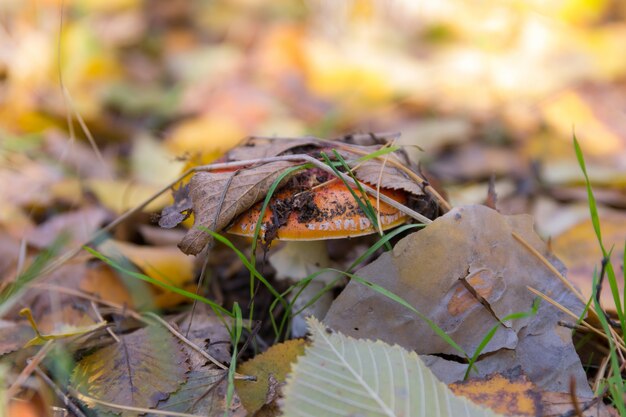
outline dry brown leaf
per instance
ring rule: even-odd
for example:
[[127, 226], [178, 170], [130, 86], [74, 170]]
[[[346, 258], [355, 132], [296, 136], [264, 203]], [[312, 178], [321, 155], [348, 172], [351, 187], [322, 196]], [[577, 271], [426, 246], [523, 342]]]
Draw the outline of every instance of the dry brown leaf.
[[[365, 268], [357, 271], [357, 275], [398, 295], [432, 320], [471, 356], [489, 330], [496, 325], [501, 326], [482, 353], [488, 355], [477, 363], [479, 375], [505, 371], [517, 365], [542, 389], [568, 392], [570, 374], [576, 378], [580, 396], [590, 393], [585, 374], [572, 344], [570, 331], [558, 325], [558, 321], [571, 319], [546, 302], [541, 303], [536, 316], [505, 322], [503, 326], [499, 321], [509, 314], [530, 311], [535, 296], [527, 290], [527, 285], [545, 293], [577, 314], [581, 313], [583, 305], [545, 266], [511, 235], [515, 231], [563, 272], [563, 266], [548, 252], [547, 247], [535, 233], [530, 216], [503, 216], [485, 206], [467, 206], [454, 209], [422, 230], [401, 240], [392, 251], [384, 254]], [[388, 343], [395, 343], [421, 354], [461, 354], [437, 335], [426, 323], [405, 307], [364, 285], [351, 281], [333, 304], [325, 320], [329, 326], [354, 337], [380, 339]], [[445, 382], [453, 382], [462, 378], [466, 365], [435, 358], [430, 361], [434, 372]]]
[[466, 397], [476, 403], [489, 408], [500, 414], [520, 417], [524, 416], [533, 417], [542, 417], [541, 395], [534, 384], [522, 373], [519, 367], [501, 374], [492, 374], [482, 378], [471, 379], [466, 381], [450, 384], [449, 388], [457, 395]]
[[51, 218], [27, 234], [26, 238], [30, 245], [39, 248], [43, 248], [51, 245], [60, 235], [65, 234], [76, 244], [82, 244], [93, 235], [104, 222], [108, 216], [107, 210], [97, 207], [91, 207], [71, 212], [59, 214]]
[[[164, 400], [187, 380], [189, 368], [186, 355], [177, 339], [163, 327], [154, 325], [144, 328], [127, 335], [120, 336], [120, 342], [109, 345], [83, 358], [73, 370], [71, 381], [76, 390], [93, 398], [122, 406], [143, 407], [154, 407], [160, 400]], [[109, 411], [110, 409], [97, 404], [88, 403], [89, 407]], [[137, 414], [126, 410], [122, 415], [130, 417]]]
[[[190, 191], [195, 217], [194, 226], [179, 244], [180, 249], [186, 254], [198, 254], [210, 240], [210, 235], [198, 227], [204, 227], [210, 230], [219, 231], [228, 225], [235, 217], [251, 207], [265, 196], [273, 182], [287, 169], [297, 164], [286, 161], [278, 161], [238, 171], [226, 172], [200, 172], [193, 176], [190, 185]], [[285, 183], [290, 176], [286, 176], [281, 184]]]
[[35, 336], [32, 326], [26, 321], [10, 321], [0, 320], [0, 356], [13, 352], [21, 348], [30, 340]]
[[[372, 159], [359, 163], [354, 171], [356, 177], [360, 180], [375, 186], [380, 184], [381, 187], [406, 191], [418, 196], [424, 195], [424, 192], [420, 184], [419, 184], [400, 169], [394, 166], [391, 161], [402, 163], [409, 168], [409, 164], [404, 155], [396, 151], [390, 154], [384, 155], [378, 158]], [[375, 152], [381, 149], [381, 145], [370, 146], [348, 145], [342, 144], [341, 148], [336, 150], [345, 160], [355, 160], [364, 156], [367, 154]]]
[[[553, 392], [542, 392], [543, 411], [544, 411], [543, 417], [559, 417], [565, 415], [570, 415], [574, 409], [571, 394], [567, 393]], [[619, 414], [617, 410], [605, 404], [601, 401], [597, 401], [587, 410], [582, 412], [582, 417], [618, 417]], [[592, 401], [593, 397], [588, 396], [582, 397], [578, 396], [577, 400], [580, 408]]]
[[358, 179], [364, 182], [377, 186], [379, 183], [381, 187], [407, 191], [417, 196], [425, 195], [421, 186], [411, 179], [403, 172], [389, 163], [384, 164], [384, 161], [377, 159], [367, 161], [362, 164], [355, 170], [355, 174]]
[[278, 138], [274, 139], [258, 138], [252, 137], [244, 143], [228, 152], [227, 157], [229, 160], [238, 161], [265, 158], [278, 156], [299, 147], [315, 145], [319, 145], [322, 141], [313, 138], [291, 139], [282, 139]]

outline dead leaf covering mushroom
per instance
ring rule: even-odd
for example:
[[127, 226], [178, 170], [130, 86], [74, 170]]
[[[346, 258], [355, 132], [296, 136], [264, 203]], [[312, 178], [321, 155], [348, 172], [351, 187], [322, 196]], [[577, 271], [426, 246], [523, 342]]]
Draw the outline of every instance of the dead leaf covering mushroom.
[[[379, 285], [400, 296], [436, 323], [471, 356], [490, 328], [510, 314], [529, 310], [535, 297], [526, 287], [532, 287], [548, 295], [575, 313], [580, 314], [584, 306], [551, 271], [513, 237], [511, 232], [516, 232], [560, 270], [564, 270], [563, 265], [549, 253], [545, 244], [533, 230], [530, 216], [504, 216], [484, 206], [467, 206], [454, 209], [424, 229], [401, 240], [393, 250], [357, 272], [360, 277]], [[559, 326], [558, 320], [571, 320], [547, 302], [542, 302], [535, 316], [503, 323], [483, 352], [484, 357], [476, 363], [480, 375], [504, 371], [518, 365], [539, 388], [559, 392], [568, 392], [570, 377], [575, 377], [578, 394], [588, 396], [590, 392], [582, 366], [571, 341], [570, 330]], [[377, 339], [397, 344], [421, 354], [449, 355], [460, 356], [459, 352], [436, 335], [429, 326], [404, 307], [368, 287], [352, 281], [334, 302], [325, 320], [328, 326], [355, 337]], [[462, 379], [468, 365], [433, 356], [427, 361], [437, 376], [447, 383]]]
[[[175, 203], [164, 209], [160, 223], [162, 227], [171, 228], [180, 223], [185, 217], [182, 212], [188, 213], [191, 208], [195, 216], [194, 226], [178, 245], [185, 254], [197, 254], [204, 248], [211, 238], [202, 228], [219, 231], [225, 228], [238, 216], [263, 199], [274, 181], [289, 168], [299, 165], [300, 161], [260, 160], [285, 155], [304, 154], [321, 159], [320, 155], [323, 151], [332, 158], [335, 148], [351, 165], [357, 178], [374, 186], [378, 185], [395, 190], [403, 190], [418, 198], [424, 197], [421, 181], [415, 181], [417, 174], [411, 176], [398, 166], [404, 166], [409, 163], [404, 156], [396, 151], [381, 158], [358, 161], [359, 158], [381, 149], [381, 146], [363, 146], [353, 145], [338, 141], [327, 141], [314, 138], [292, 139], [281, 139], [251, 138], [239, 147], [233, 149], [223, 158], [223, 162], [233, 162], [247, 160], [256, 162], [223, 171], [199, 171], [191, 178], [187, 194], [186, 189], [174, 193]], [[299, 174], [293, 173], [284, 178], [280, 185], [285, 185], [290, 178]]]

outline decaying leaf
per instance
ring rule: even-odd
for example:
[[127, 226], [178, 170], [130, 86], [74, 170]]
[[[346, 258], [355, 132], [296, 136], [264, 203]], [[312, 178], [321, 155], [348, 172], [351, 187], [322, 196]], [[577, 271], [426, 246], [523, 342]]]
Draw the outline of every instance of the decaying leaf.
[[[211, 417], [220, 417], [224, 416], [233, 417], [243, 417], [248, 414], [236, 396], [225, 414], [226, 404], [226, 397], [228, 381], [226, 371], [206, 366], [190, 371], [187, 377], [187, 381], [181, 385], [180, 389], [158, 404], [156, 409], [164, 411], [184, 413], [192, 415]], [[155, 417], [160, 416], [160, 414], [146, 414], [150, 417]]]
[[271, 395], [271, 390], [275, 385], [284, 383], [285, 379], [297, 357], [303, 354], [307, 342], [303, 339], [295, 339], [272, 346], [267, 351], [256, 356], [252, 359], [242, 364], [238, 367], [238, 373], [254, 376], [258, 379], [255, 381], [247, 381], [239, 380], [235, 381], [235, 386], [243, 404], [250, 413], [254, 413], [265, 405], [271, 403], [274, 399], [275, 395]]
[[309, 324], [313, 339], [312, 344], [296, 362], [284, 388], [283, 416], [346, 416], [350, 415], [369, 416], [406, 416], [419, 417], [442, 416], [500, 416], [494, 412], [477, 405], [464, 398], [455, 396], [450, 389], [440, 382], [416, 354], [405, 350], [399, 346], [391, 346], [379, 341], [359, 340], [331, 331], [315, 319], [310, 319]]
[[[503, 216], [485, 206], [468, 206], [455, 209], [435, 221], [426, 228], [401, 240], [394, 249], [359, 271], [357, 275], [398, 295], [439, 326], [469, 355], [473, 354], [489, 330], [495, 325], [501, 326], [482, 353], [490, 353], [476, 363], [480, 375], [505, 371], [518, 365], [540, 389], [568, 392], [570, 377], [576, 378], [579, 395], [590, 393], [584, 372], [571, 341], [570, 331], [558, 325], [558, 321], [570, 319], [548, 303], [541, 303], [535, 316], [501, 323], [506, 315], [530, 310], [535, 297], [526, 287], [532, 287], [546, 294], [578, 315], [584, 306], [548, 268], [513, 237], [511, 232], [515, 232], [563, 272], [563, 265], [548, 252], [546, 244], [534, 233], [530, 216]], [[380, 339], [388, 343], [395, 343], [421, 354], [463, 355], [434, 332], [428, 324], [406, 308], [366, 286], [352, 281], [334, 302], [325, 320], [330, 327], [352, 336]], [[462, 379], [467, 365], [435, 357], [427, 359], [434, 372], [447, 383]]]
[[166, 207], [162, 210], [159, 220], [159, 226], [166, 228], [172, 228], [184, 221], [189, 212], [192, 208], [192, 202], [189, 196], [189, 183], [181, 186], [177, 189], [173, 189], [172, 193], [174, 200], [174, 204]]
[[[281, 161], [265, 164], [239, 171], [225, 172], [200, 172], [193, 176], [190, 183], [190, 191], [195, 217], [194, 226], [187, 234], [178, 246], [186, 254], [198, 254], [210, 240], [210, 235], [197, 227], [201, 226], [213, 230], [221, 230], [237, 216], [265, 197], [265, 195], [274, 181], [286, 170], [297, 164], [287, 161]], [[283, 184], [288, 178], [283, 179]]]
[[[361, 162], [353, 164], [355, 176], [361, 181], [386, 188], [406, 191], [416, 196], [420, 196], [424, 194], [421, 184], [412, 179], [404, 172], [391, 162], [401, 163], [408, 167], [408, 160], [405, 158], [398, 158], [398, 153], [392, 153], [387, 155], [383, 155], [380, 159], [371, 159]], [[381, 146], [373, 146], [343, 145], [345, 148], [337, 150], [345, 160], [356, 160], [366, 155], [380, 150]]]
[[[543, 410], [543, 417], [561, 417], [565, 415], [576, 415], [574, 409], [572, 397], [570, 393], [542, 392]], [[588, 396], [580, 397], [577, 397], [578, 404], [581, 409], [586, 405], [593, 401], [593, 406], [582, 412], [582, 417], [618, 417], [619, 413], [616, 409], [603, 403], [603, 401], [595, 399], [594, 402], [594, 397]]]
[[[167, 330], [160, 326], [150, 326], [120, 337], [120, 341], [101, 349], [82, 359], [72, 371], [71, 383], [77, 391], [90, 397], [118, 405], [147, 408], [153, 407], [160, 401], [164, 400], [186, 381], [189, 368], [186, 357], [179, 342]], [[119, 412], [95, 403], [89, 403], [85, 397], [88, 406], [99, 410]], [[124, 417], [137, 414], [129, 411], [123, 413]]]
[[449, 387], [456, 395], [466, 397], [476, 403], [490, 408], [497, 412], [507, 416], [515, 416], [542, 417], [541, 394], [522, 372], [517, 368], [503, 374], [491, 374], [484, 378], [471, 379], [467, 381], [450, 384]]
[[[204, 304], [198, 304], [194, 311], [191, 327], [189, 327], [189, 315], [181, 322], [179, 326], [191, 341], [202, 348], [215, 359], [223, 363], [228, 363], [231, 359], [231, 354], [230, 350], [231, 344], [231, 338], [228, 329], [224, 323], [225, 318], [220, 318]], [[190, 354], [192, 368], [195, 368], [193, 361], [195, 357]], [[200, 359], [202, 364], [206, 363], [206, 358], [202, 357]]]

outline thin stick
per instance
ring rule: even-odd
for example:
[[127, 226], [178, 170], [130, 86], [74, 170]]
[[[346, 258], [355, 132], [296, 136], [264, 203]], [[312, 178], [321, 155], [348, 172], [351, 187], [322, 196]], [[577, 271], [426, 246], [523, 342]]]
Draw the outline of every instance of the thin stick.
[[48, 340], [44, 345], [31, 360], [18, 376], [14, 382], [7, 390], [5, 393], [5, 397], [10, 399], [15, 396], [17, 392], [41, 361], [42, 361], [52, 348], [53, 344], [53, 340]]
[[144, 313], [144, 315], [152, 318], [157, 321], [174, 335], [186, 344], [191, 348], [201, 354], [205, 358], [223, 370], [227, 371], [229, 368], [210, 355], [179, 332], [172, 326], [160, 317], [154, 313], [150, 312]]
[[[105, 321], [98, 309], [95, 301], [91, 300], [90, 303], [93, 310], [97, 318], [98, 318], [100, 322], [104, 322]], [[120, 343], [121, 342], [119, 338], [115, 333], [110, 327], [106, 327], [106, 330], [109, 334], [116, 342], [116, 343]]]
[[79, 407], [74, 404], [70, 399], [58, 386], [55, 382], [50, 379], [47, 374], [43, 372], [39, 366], [35, 366], [34, 371], [37, 375], [40, 378], [51, 388], [66, 407], [70, 409], [73, 414], [78, 417], [86, 417]]
[[[559, 303], [543, 293], [531, 287], [527, 287], [527, 289], [536, 295], [540, 297], [571, 317], [577, 320], [579, 317], [570, 310], [560, 304]], [[583, 319], [581, 322], [582, 325], [592, 332], [608, 340], [609, 336], [594, 327]], [[626, 352], [626, 346], [623, 345], [623, 343], [615, 343], [618, 347]]]
[[71, 387], [68, 387], [68, 391], [75, 397], [87, 403], [93, 403], [118, 410], [127, 411], [134, 411], [143, 414], [153, 414], [178, 417], [200, 417], [196, 415], [171, 411], [137, 407], [121, 405], [100, 400], [82, 393]]

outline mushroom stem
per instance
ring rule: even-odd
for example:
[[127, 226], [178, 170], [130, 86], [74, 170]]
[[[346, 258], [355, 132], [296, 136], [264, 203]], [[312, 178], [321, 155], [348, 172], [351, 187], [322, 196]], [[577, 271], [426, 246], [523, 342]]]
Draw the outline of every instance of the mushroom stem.
[[[269, 259], [270, 264], [276, 269], [276, 278], [296, 283], [316, 272], [331, 265], [325, 240], [317, 241], [287, 241], [279, 251], [271, 255]], [[323, 320], [333, 300], [332, 292], [326, 292], [311, 305], [307, 307], [299, 314], [292, 318], [291, 333], [293, 337], [303, 337], [307, 331], [306, 318], [311, 315]], [[328, 272], [320, 274], [310, 281], [304, 289], [295, 289], [286, 297], [293, 303], [293, 312], [300, 310], [307, 304], [327, 285], [337, 278], [337, 274]], [[298, 297], [294, 302], [294, 297], [299, 293]]]

